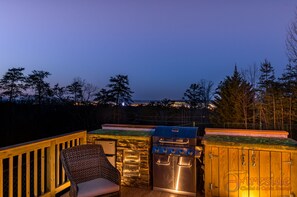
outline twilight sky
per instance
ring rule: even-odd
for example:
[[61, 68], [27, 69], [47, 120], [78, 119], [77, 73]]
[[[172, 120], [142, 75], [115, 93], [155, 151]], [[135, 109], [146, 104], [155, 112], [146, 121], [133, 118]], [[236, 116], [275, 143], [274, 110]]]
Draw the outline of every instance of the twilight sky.
[[57, 83], [64, 85], [70, 84], [75, 77], [80, 77], [100, 88], [105, 87], [110, 77], [119, 74], [129, 75], [131, 89], [134, 91], [133, 99], [181, 99], [185, 91], [191, 84], [204, 79], [213, 81], [216, 85], [228, 75], [232, 74], [235, 64], [241, 69], [245, 69], [254, 64], [259, 65], [266, 57], [275, 68], [277, 76], [281, 74], [287, 62], [285, 43], [286, 32], [289, 24], [293, 21], [297, 4], [297, 0], [226, 0], [222, 1], [214, 0], [105, 0], [35, 0], [18, 1], [12, 0], [0, 0], [0, 78], [11, 67], [25, 67], [25, 74], [29, 74], [33, 70], [41, 70], [48, 71], [52, 74], [47, 81], [53, 85]]

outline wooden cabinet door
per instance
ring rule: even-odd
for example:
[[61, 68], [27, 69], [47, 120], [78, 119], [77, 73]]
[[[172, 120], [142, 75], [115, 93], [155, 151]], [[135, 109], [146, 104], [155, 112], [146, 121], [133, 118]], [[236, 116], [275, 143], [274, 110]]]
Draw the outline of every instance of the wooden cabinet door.
[[207, 146], [205, 149], [205, 196], [248, 196], [272, 196], [270, 197], [279, 196], [284, 196], [297, 195], [297, 153], [293, 152], [272, 151], [266, 150], [242, 149], [238, 148]]
[[205, 173], [204, 177], [205, 183], [205, 196], [219, 196], [219, 189], [218, 191], [219, 185], [219, 178], [218, 174], [219, 170], [218, 151], [219, 148], [211, 146], [206, 146], [205, 149], [204, 164], [205, 162]]
[[297, 176], [297, 169], [293, 162], [293, 153], [288, 152], [260, 150], [249, 150], [249, 196], [272, 196], [270, 197], [279, 196], [290, 196], [290, 194], [296, 194], [296, 186]]

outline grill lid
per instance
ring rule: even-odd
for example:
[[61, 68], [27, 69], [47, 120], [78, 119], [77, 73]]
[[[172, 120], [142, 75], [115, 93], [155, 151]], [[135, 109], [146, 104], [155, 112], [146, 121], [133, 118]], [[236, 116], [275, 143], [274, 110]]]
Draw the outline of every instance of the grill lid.
[[198, 127], [186, 127], [168, 126], [157, 126], [155, 129], [153, 136], [155, 136], [167, 138], [195, 138], [197, 137], [197, 133]]

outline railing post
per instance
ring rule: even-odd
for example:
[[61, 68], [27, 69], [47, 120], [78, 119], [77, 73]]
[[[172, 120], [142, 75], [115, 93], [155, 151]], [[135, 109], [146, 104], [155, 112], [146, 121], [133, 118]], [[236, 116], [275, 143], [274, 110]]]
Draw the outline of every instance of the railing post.
[[0, 197], [3, 197], [3, 160], [4, 159], [0, 158]]
[[13, 156], [9, 157], [9, 197], [12, 197], [13, 195]]
[[50, 146], [47, 150], [47, 184], [46, 183], [48, 192], [49, 190], [50, 196], [55, 196], [55, 168], [56, 164], [55, 155], [55, 145], [56, 145], [54, 140], [52, 141]]
[[34, 196], [37, 197], [38, 195], [38, 149], [35, 149], [34, 152], [34, 184], [33, 182], [34, 188]]
[[21, 197], [22, 195], [22, 172], [23, 174], [22, 169], [22, 154], [19, 154], [18, 157], [18, 171], [17, 173], [18, 179], [17, 183], [18, 187], [17, 185], [18, 191], [18, 197]]
[[45, 149], [47, 148], [42, 148], [41, 151], [41, 194], [43, 195], [45, 192], [45, 188], [44, 190], [45, 183], [44, 185], [45, 181], [45, 174], [44, 176], [45, 172], [44, 174], [45, 170]]
[[26, 197], [30, 197], [30, 151], [29, 151], [27, 152], [26, 153]]
[[83, 132], [83, 136], [84, 137], [80, 138], [79, 142], [80, 140], [79, 144], [86, 144], [87, 142], [87, 131], [85, 131]]

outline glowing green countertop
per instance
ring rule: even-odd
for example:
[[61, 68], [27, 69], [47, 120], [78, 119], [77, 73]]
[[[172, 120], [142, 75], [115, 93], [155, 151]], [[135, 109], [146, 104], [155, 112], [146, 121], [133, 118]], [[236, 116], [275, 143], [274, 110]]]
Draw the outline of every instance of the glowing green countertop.
[[144, 137], [148, 137], [152, 136], [153, 132], [154, 131], [145, 131], [129, 130], [111, 130], [97, 129], [99, 130], [94, 130], [87, 133], [90, 134], [105, 135], [122, 136], [131, 136]]
[[242, 146], [257, 147], [261, 147], [287, 149], [292, 149], [297, 150], [297, 141], [294, 140], [289, 138], [284, 138], [264, 137], [260, 137], [240, 136], [234, 136], [214, 135], [205, 135], [203, 138], [202, 143], [206, 145], [215, 145], [222, 146], [220, 145], [227, 146]]

